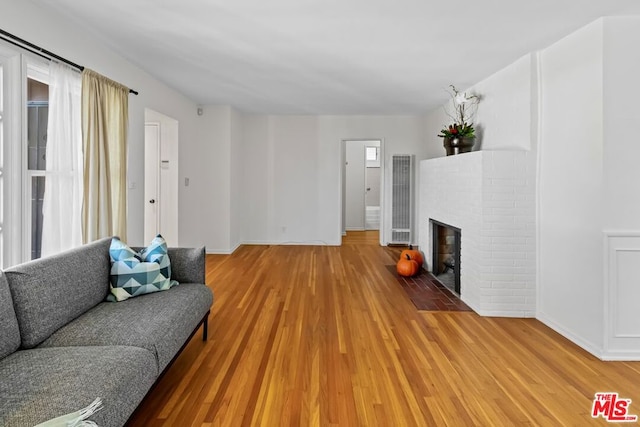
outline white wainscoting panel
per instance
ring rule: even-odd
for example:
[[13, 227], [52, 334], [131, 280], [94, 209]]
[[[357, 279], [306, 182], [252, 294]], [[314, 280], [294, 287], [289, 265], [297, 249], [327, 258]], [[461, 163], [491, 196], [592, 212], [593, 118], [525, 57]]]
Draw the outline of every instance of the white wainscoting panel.
[[609, 231], [605, 233], [605, 315], [605, 333], [603, 359], [608, 360], [640, 360], [640, 232]]

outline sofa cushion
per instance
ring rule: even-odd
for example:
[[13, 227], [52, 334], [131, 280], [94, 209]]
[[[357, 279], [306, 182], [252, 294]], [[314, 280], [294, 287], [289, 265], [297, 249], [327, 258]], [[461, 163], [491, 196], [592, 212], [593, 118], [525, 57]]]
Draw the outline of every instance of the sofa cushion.
[[117, 238], [113, 237], [109, 251], [111, 261], [110, 282], [110, 293], [107, 297], [107, 301], [123, 301], [129, 298], [149, 293], [166, 290], [178, 283], [171, 280], [171, 268], [169, 256], [167, 252], [167, 245], [163, 237], [159, 234], [152, 241], [149, 247], [143, 249], [138, 253]]
[[20, 336], [18, 324], [13, 305], [13, 302], [5, 275], [0, 270], [0, 359], [17, 350], [20, 345]]
[[166, 291], [148, 294], [117, 303], [104, 302], [63, 327], [42, 343], [41, 347], [126, 345], [142, 347], [150, 351], [157, 357], [157, 372], [161, 372], [173, 358], [210, 308], [213, 301], [213, 295], [209, 288], [202, 284], [182, 283]]
[[155, 357], [145, 349], [134, 347], [114, 346], [110, 347], [87, 347], [41, 348], [18, 351], [0, 361], [0, 425], [5, 427], [30, 426], [76, 411], [87, 406], [98, 396], [102, 399], [104, 408], [89, 418], [102, 427], [124, 425], [156, 379]]
[[48, 257], [32, 261], [9, 268], [5, 272], [12, 295], [23, 348], [31, 348], [37, 346], [59, 328], [104, 300], [109, 289], [109, 272], [110, 266], [109, 253], [110, 237]]

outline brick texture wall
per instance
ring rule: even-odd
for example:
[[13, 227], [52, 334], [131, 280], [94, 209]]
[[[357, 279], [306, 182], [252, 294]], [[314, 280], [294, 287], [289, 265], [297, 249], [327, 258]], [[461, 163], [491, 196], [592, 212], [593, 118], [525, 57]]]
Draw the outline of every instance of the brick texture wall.
[[535, 159], [530, 151], [498, 151], [480, 151], [420, 161], [419, 244], [425, 255], [427, 266], [430, 270], [432, 263], [430, 218], [461, 228], [461, 298], [479, 314], [490, 316], [535, 317], [536, 256]]

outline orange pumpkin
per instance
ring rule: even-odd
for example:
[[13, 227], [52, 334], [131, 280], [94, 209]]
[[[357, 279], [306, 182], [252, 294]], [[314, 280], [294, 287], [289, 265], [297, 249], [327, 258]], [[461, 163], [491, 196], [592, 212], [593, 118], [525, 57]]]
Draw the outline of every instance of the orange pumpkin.
[[397, 263], [397, 273], [402, 276], [409, 277], [413, 276], [417, 274], [420, 268], [418, 264], [415, 260], [411, 259], [409, 255], [406, 255], [406, 257], [400, 259]]
[[424, 259], [421, 252], [418, 250], [414, 250], [412, 246], [410, 244], [409, 249], [402, 250], [400, 257], [402, 259], [406, 256], [408, 255], [409, 257], [417, 262], [419, 267], [423, 267], [422, 266], [424, 262]]

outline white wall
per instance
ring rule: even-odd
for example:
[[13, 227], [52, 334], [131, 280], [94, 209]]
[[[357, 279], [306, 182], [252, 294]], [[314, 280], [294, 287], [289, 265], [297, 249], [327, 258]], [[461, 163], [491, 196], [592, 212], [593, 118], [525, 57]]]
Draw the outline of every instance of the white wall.
[[[318, 158], [323, 170], [323, 183], [318, 192], [319, 202], [324, 208], [325, 214], [319, 220], [319, 227], [336, 242], [340, 243], [340, 215], [341, 207], [340, 192], [341, 182], [340, 145], [342, 140], [357, 139], [379, 139], [383, 141], [382, 154], [385, 168], [382, 185], [382, 202], [385, 207], [381, 226], [384, 242], [388, 242], [391, 237], [386, 235], [391, 225], [391, 216], [390, 203], [386, 202], [391, 200], [390, 159], [393, 154], [409, 154], [415, 156], [416, 166], [420, 160], [427, 158], [428, 150], [425, 133], [424, 117], [416, 116], [320, 116], [319, 121], [319, 135]], [[414, 220], [418, 215], [419, 181], [416, 173], [415, 182]], [[414, 244], [418, 241], [418, 228], [414, 225]]]
[[[478, 94], [481, 98], [474, 123], [476, 130], [476, 142], [472, 151], [485, 150], [530, 150], [535, 149], [535, 138], [533, 138], [532, 119], [536, 118], [537, 101], [535, 97], [536, 77], [535, 72], [535, 54], [528, 54], [482, 81], [462, 91], [469, 93]], [[425, 115], [425, 131], [427, 139], [427, 158], [444, 157], [446, 153], [443, 147], [443, 139], [437, 136], [443, 128], [447, 127], [453, 120], [445, 114], [444, 105]]]
[[[144, 184], [144, 109], [149, 108], [176, 119], [179, 123], [180, 141], [179, 168], [180, 182], [188, 175], [197, 183], [200, 176], [206, 174], [204, 162], [199, 161], [200, 144], [195, 104], [184, 96], [127, 61], [92, 37], [78, 30], [75, 25], [62, 16], [56, 16], [50, 11], [44, 11], [33, 3], [20, 0], [3, 0], [0, 16], [0, 28], [47, 49], [63, 57], [92, 69], [139, 92], [139, 96], [129, 95], [129, 160], [128, 181], [136, 183], [136, 189], [128, 191], [128, 242], [134, 245], [143, 245], [144, 201], [143, 194]], [[180, 196], [180, 245], [191, 246], [205, 243], [200, 228], [190, 226], [203, 217], [211, 217], [196, 210], [202, 194], [197, 192], [198, 184], [188, 188], [181, 186]]]
[[243, 168], [242, 187], [237, 196], [242, 200], [243, 214], [241, 241], [249, 243], [324, 243], [323, 235], [316, 225], [322, 210], [317, 201], [317, 190], [322, 172], [318, 170], [316, 151], [317, 147], [317, 118], [313, 116], [275, 116], [243, 115], [242, 149]]
[[480, 94], [482, 98], [475, 121], [477, 129], [478, 137], [474, 150], [531, 150], [532, 146], [531, 129], [531, 113], [532, 109], [531, 88], [536, 75], [532, 75], [532, 64], [535, 59], [530, 55], [526, 55], [493, 75], [472, 87], [470, 92]]
[[190, 205], [192, 221], [187, 223], [182, 220], [183, 228], [189, 229], [189, 233], [197, 233], [206, 244], [207, 253], [228, 253], [231, 247], [231, 201], [230, 197], [231, 187], [231, 123], [232, 109], [228, 107], [206, 106], [203, 110], [202, 116], [197, 116], [200, 121], [198, 139], [203, 142], [188, 154], [192, 156], [184, 173], [190, 176], [190, 185], [188, 189], [191, 200]]
[[620, 230], [640, 230], [640, 196], [640, 169], [637, 164], [640, 157], [640, 135], [636, 134], [634, 128], [640, 121], [640, 86], [638, 80], [640, 65], [640, 50], [636, 47], [640, 39], [640, 17], [617, 17], [604, 19], [604, 93], [604, 204], [604, 228]]
[[273, 224], [276, 241], [290, 243], [323, 242], [325, 239], [316, 225], [319, 216], [323, 214], [323, 207], [318, 203], [316, 190], [321, 184], [322, 175], [323, 171], [319, 170], [316, 157], [318, 128], [317, 118], [311, 116], [272, 116], [272, 123], [271, 134], [274, 146], [274, 155], [270, 157], [273, 165], [273, 184], [274, 188], [273, 201]]
[[640, 360], [640, 289], [638, 285], [640, 278], [640, 169], [637, 164], [640, 157], [640, 137], [629, 131], [629, 126], [636, 126], [640, 117], [640, 87], [637, 83], [640, 66], [640, 51], [635, 47], [640, 41], [640, 17], [604, 18], [603, 57], [604, 68], [603, 73], [604, 87], [603, 94], [604, 122], [603, 145], [603, 227], [605, 238], [604, 292], [605, 310], [605, 333], [603, 358], [609, 359]]
[[230, 243], [229, 252], [233, 252], [242, 242], [241, 234], [243, 226], [242, 199], [242, 191], [244, 164], [244, 160], [242, 151], [243, 135], [243, 118], [242, 114], [234, 109], [231, 109], [230, 153], [231, 157], [230, 166], [231, 170], [230, 183]]
[[424, 120], [424, 128], [425, 138], [426, 154], [427, 158], [434, 158], [447, 156], [443, 144], [443, 138], [437, 136], [443, 128], [447, 127], [451, 120], [445, 113], [443, 106], [434, 110], [425, 115]]
[[[640, 256], [640, 172], [637, 166], [640, 150], [637, 137], [629, 130], [640, 116], [640, 105], [637, 101], [640, 91], [637, 84], [637, 70], [640, 65], [640, 54], [634, 47], [640, 40], [640, 17], [602, 18], [541, 52], [541, 134], [539, 220], [540, 251], [539, 264], [539, 318], [589, 351], [605, 359], [640, 360], [640, 328], [638, 279]], [[563, 300], [571, 300], [571, 309], [567, 310]]]
[[[418, 160], [426, 157], [422, 119], [418, 116], [275, 116], [243, 115], [242, 153], [244, 168], [242, 193], [244, 210], [242, 241], [253, 243], [315, 243], [339, 245], [341, 241], [341, 172], [341, 144], [344, 139], [383, 139], [386, 159], [392, 154], [414, 154]], [[388, 181], [384, 188], [388, 198], [390, 189]]]
[[594, 353], [599, 353], [603, 343], [603, 240], [602, 235], [603, 213], [602, 197], [603, 191], [603, 21], [599, 20], [541, 51], [541, 145], [539, 185], [539, 259], [538, 318]]
[[275, 241], [273, 221], [273, 162], [272, 158], [274, 154], [273, 142], [270, 136], [271, 121], [268, 116], [260, 115], [242, 115], [242, 133], [239, 153], [242, 158], [242, 166], [240, 197], [240, 217], [242, 226], [240, 232], [241, 241], [249, 243], [266, 243]]

